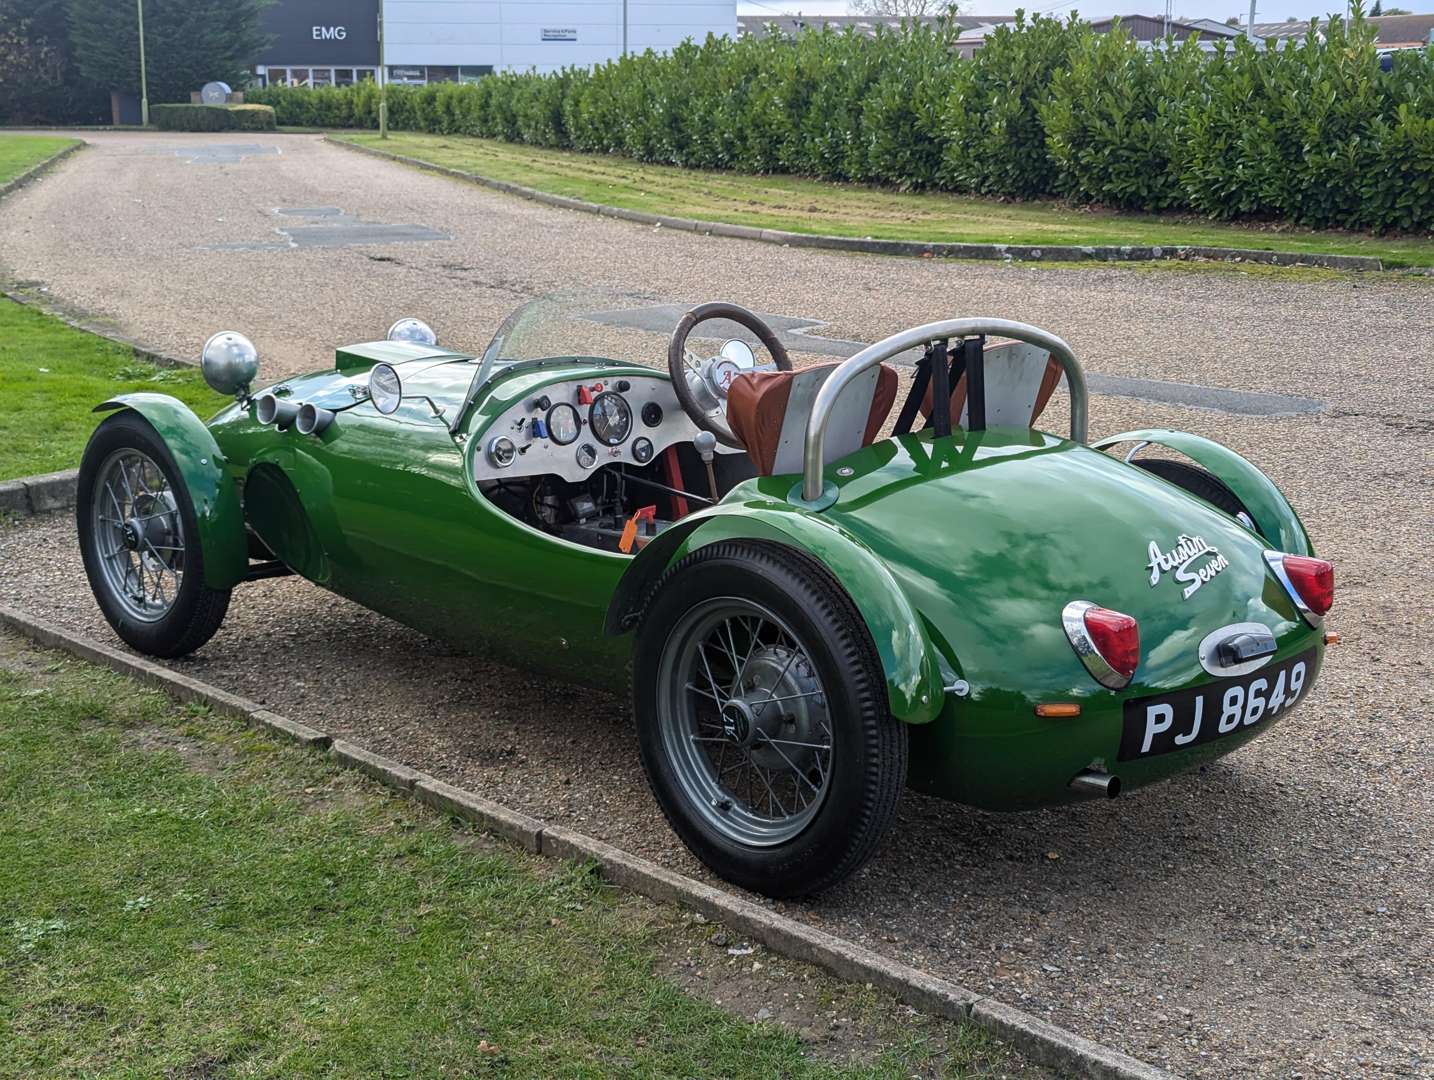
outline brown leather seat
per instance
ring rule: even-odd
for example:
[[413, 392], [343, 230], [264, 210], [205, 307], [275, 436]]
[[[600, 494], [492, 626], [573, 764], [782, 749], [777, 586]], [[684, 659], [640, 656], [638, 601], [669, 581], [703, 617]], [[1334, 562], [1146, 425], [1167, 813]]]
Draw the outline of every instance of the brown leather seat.
[[[1048, 360], [1030, 417], [1029, 426], [1034, 427], [1038, 419], [1048, 404], [1062, 377], [1063, 371], [1058, 362], [1052, 358]], [[967, 389], [966, 377], [963, 373], [952, 389], [950, 400], [951, 418], [953, 427], [959, 425], [966, 399]], [[932, 390], [929, 384], [920, 410], [923, 416], [929, 418], [932, 410]]]
[[[727, 421], [733, 432], [743, 444], [759, 475], [772, 475], [787, 413], [793, 379], [800, 375], [819, 370], [834, 371], [838, 364], [828, 364], [787, 372], [751, 372], [740, 375], [732, 381], [727, 398]], [[874, 441], [894, 403], [899, 380], [894, 369], [884, 364], [879, 369], [860, 445], [865, 446]], [[853, 385], [843, 393], [858, 392]], [[797, 418], [805, 426], [805, 417]]]

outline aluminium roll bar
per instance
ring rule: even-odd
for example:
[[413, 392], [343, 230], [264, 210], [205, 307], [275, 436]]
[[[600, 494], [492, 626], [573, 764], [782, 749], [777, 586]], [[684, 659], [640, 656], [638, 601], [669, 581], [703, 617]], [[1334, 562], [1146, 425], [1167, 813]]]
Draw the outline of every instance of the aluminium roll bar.
[[1064, 370], [1071, 400], [1070, 439], [1083, 444], [1088, 440], [1088, 392], [1082, 368], [1070, 347], [1060, 338], [1034, 326], [1010, 320], [986, 318], [965, 318], [930, 323], [903, 331], [871, 345], [840, 364], [823, 383], [814, 401], [807, 423], [803, 456], [802, 499], [814, 502], [820, 500], [824, 487], [824, 438], [833, 407], [846, 386], [861, 373], [902, 352], [938, 340], [979, 336], [992, 336], [1016, 340], [1047, 350]]

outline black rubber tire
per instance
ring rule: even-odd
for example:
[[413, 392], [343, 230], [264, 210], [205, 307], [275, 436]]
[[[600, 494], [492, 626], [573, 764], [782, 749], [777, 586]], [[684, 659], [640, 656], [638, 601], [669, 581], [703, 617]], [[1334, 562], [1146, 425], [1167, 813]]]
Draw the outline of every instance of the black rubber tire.
[[[872, 856], [892, 822], [907, 778], [907, 731], [889, 712], [885, 679], [872, 640], [854, 603], [823, 564], [794, 549], [773, 543], [727, 541], [700, 548], [669, 569], [654, 588], [635, 641], [633, 671], [633, 701], [643, 765], [652, 790], [671, 827], [698, 858], [721, 877], [751, 891], [780, 899], [818, 894], [853, 874]], [[806, 645], [831, 703], [833, 736], [832, 770], [823, 805], [806, 828], [789, 841], [773, 847], [746, 846], [713, 830], [689, 807], [689, 797], [676, 781], [657, 724], [658, 680], [663, 649], [681, 614], [704, 600], [734, 596], [759, 603], [781, 617]]]
[[[200, 648], [216, 633], [225, 618], [231, 591], [210, 589], [203, 583], [204, 566], [197, 521], [190, 495], [170, 451], [153, 427], [139, 414], [127, 408], [111, 415], [100, 424], [86, 446], [78, 474], [76, 515], [80, 549], [89, 583], [104, 616], [121, 639], [139, 652], [166, 659], [184, 656]], [[185, 570], [179, 593], [171, 610], [156, 622], [143, 622], [130, 617], [110, 595], [99, 566], [91, 512], [101, 466], [116, 450], [133, 449], [145, 453], [163, 472], [175, 497], [185, 537]]]
[[1132, 462], [1135, 466], [1153, 474], [1208, 502], [1233, 517], [1243, 513], [1253, 521], [1244, 505], [1227, 485], [1213, 474], [1202, 468], [1182, 461], [1160, 458], [1151, 458]]

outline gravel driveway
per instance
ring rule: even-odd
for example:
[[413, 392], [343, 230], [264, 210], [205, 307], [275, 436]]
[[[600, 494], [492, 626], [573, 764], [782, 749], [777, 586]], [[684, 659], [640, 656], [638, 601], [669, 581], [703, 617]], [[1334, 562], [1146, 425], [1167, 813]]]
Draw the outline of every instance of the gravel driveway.
[[[947, 314], [992, 314], [1032, 321], [1063, 335], [1096, 373], [1302, 394], [1331, 403], [1322, 415], [1262, 419], [1096, 395], [1090, 423], [1095, 435], [1148, 424], [1186, 428], [1224, 441], [1260, 463], [1289, 493], [1341, 582], [1332, 626], [1343, 634], [1311, 701], [1267, 737], [1201, 771], [1113, 802], [1001, 816], [910, 795], [884, 851], [857, 879], [815, 903], [779, 906], [800, 918], [1013, 1003], [1189, 1076], [1434, 1076], [1434, 770], [1430, 766], [1434, 571], [1427, 556], [1434, 491], [1434, 288], [1422, 282], [1117, 269], [1054, 269], [828, 255], [675, 233], [548, 209], [326, 146], [311, 137], [87, 135], [95, 145], [0, 206], [0, 273], [47, 288], [52, 300], [99, 317], [155, 348], [191, 356], [214, 328], [231, 326], [251, 334], [273, 374], [328, 364], [334, 344], [377, 336], [398, 313], [430, 318], [447, 344], [481, 346], [502, 314], [529, 296], [576, 284], [618, 287], [673, 302], [725, 297], [767, 311], [829, 319], [828, 334], [864, 340]], [[201, 654], [177, 667], [492, 797], [704, 876], [661, 822], [638, 768], [634, 735], [623, 701], [541, 681], [455, 652], [291, 578], [239, 589], [224, 628]], [[68, 516], [47, 517], [0, 530], [0, 592], [5, 602], [110, 640], [85, 586]], [[274, 210], [331, 208], [368, 225], [416, 226], [450, 239], [293, 247], [276, 228], [317, 219]], [[266, 144], [280, 153], [194, 152], [224, 144]]]

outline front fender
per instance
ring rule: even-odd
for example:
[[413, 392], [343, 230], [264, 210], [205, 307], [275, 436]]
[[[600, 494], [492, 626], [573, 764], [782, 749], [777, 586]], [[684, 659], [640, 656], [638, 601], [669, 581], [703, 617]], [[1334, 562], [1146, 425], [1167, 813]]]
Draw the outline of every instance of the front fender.
[[171, 396], [153, 393], [122, 394], [95, 407], [95, 413], [130, 408], [145, 419], [165, 443], [175, 461], [190, 496], [197, 520], [206, 586], [218, 590], [228, 590], [245, 578], [248, 566], [248, 547], [242, 507], [235, 485], [225, 472], [223, 454], [208, 427], [182, 402]]
[[860, 611], [876, 648], [887, 683], [889, 706], [894, 717], [909, 723], [928, 723], [939, 714], [945, 697], [940, 661], [920, 618], [893, 576], [870, 550], [822, 518], [786, 504], [762, 502], [718, 506], [690, 515], [663, 532], [637, 555], [620, 580], [606, 615], [605, 632], [612, 636], [632, 629], [654, 584], [669, 565], [691, 551], [722, 540], [753, 539], [780, 543], [816, 557], [834, 574]]
[[1104, 450], [1119, 443], [1138, 442], [1155, 444], [1180, 452], [1217, 477], [1236, 495], [1252, 517], [1259, 533], [1279, 550], [1297, 555], [1314, 555], [1313, 546], [1303, 525], [1293, 508], [1280, 490], [1258, 467], [1225, 446], [1203, 437], [1189, 433], [1163, 429], [1142, 429], [1114, 435], [1092, 444], [1095, 449]]

